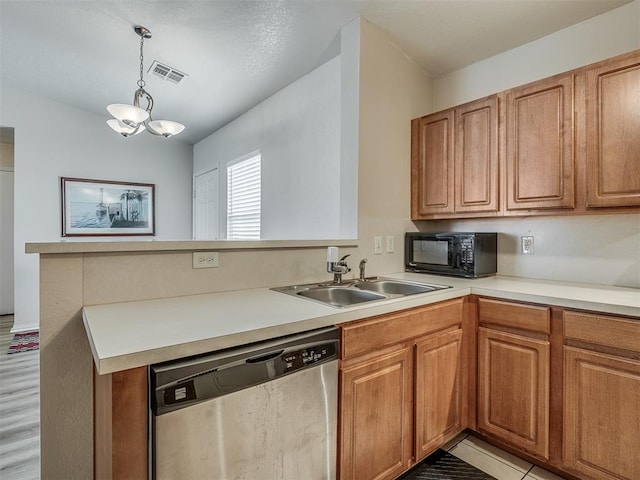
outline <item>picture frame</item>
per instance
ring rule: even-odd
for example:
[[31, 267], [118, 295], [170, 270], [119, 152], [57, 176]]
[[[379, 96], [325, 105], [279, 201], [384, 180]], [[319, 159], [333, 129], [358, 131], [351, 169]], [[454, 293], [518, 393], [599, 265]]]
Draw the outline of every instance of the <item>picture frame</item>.
[[62, 237], [94, 236], [155, 236], [155, 184], [137, 183], [118, 181], [61, 177]]

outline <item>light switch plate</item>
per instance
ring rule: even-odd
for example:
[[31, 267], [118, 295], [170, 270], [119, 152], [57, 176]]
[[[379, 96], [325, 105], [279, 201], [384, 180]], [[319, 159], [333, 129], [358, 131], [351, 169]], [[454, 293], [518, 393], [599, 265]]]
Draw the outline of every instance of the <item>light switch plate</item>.
[[394, 236], [392, 235], [390, 235], [386, 237], [386, 252], [389, 253], [394, 253]]
[[521, 239], [521, 243], [522, 253], [525, 254], [533, 254], [534, 252], [534, 237], [532, 236], [522, 236]]
[[377, 255], [382, 254], [383, 249], [383, 245], [382, 236], [375, 236], [374, 239], [374, 254]]
[[193, 262], [192, 266], [194, 269], [205, 268], [218, 268], [219, 264], [218, 252], [193, 252]]

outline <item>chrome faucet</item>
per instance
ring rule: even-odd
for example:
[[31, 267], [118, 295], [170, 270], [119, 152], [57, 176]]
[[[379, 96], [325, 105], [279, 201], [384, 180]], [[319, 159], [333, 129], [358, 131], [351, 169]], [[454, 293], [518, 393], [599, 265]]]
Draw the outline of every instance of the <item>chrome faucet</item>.
[[346, 258], [350, 256], [348, 253], [347, 255], [343, 256], [339, 261], [335, 262], [327, 262], [327, 271], [334, 274], [334, 278], [333, 283], [338, 284], [342, 282], [342, 275], [347, 273], [351, 271], [346, 262]]
[[365, 281], [366, 280], [365, 275], [365, 264], [367, 263], [367, 259], [365, 258], [364, 258], [360, 261], [359, 266], [359, 278], [361, 281]]

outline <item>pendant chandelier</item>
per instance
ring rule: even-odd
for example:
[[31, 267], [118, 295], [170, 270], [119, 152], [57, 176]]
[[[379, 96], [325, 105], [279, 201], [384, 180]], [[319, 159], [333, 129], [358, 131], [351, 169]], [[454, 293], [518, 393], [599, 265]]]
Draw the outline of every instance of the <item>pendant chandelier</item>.
[[[140, 78], [137, 83], [138, 87], [134, 94], [133, 105], [125, 104], [112, 104], [107, 106], [107, 110], [114, 118], [107, 121], [107, 124], [115, 131], [126, 137], [135, 135], [145, 130], [148, 132], [158, 136], [170, 137], [181, 133], [186, 127], [178, 122], [167, 120], [153, 120], [151, 115], [154, 104], [153, 98], [144, 88], [146, 84], [143, 78], [143, 47], [145, 38], [151, 38], [151, 33], [147, 28], [140, 26], [135, 26], [134, 30], [140, 37]], [[142, 99], [146, 100], [146, 108], [141, 108], [140, 104]]]

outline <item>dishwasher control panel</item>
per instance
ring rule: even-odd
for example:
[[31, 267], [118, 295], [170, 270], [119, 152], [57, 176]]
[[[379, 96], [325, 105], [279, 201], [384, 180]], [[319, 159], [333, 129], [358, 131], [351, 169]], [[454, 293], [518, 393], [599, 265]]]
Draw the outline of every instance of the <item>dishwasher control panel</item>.
[[282, 359], [285, 364], [284, 372], [286, 373], [297, 370], [316, 363], [322, 362], [331, 357], [335, 357], [337, 353], [336, 348], [336, 342], [320, 345], [316, 345], [296, 351], [283, 354]]

